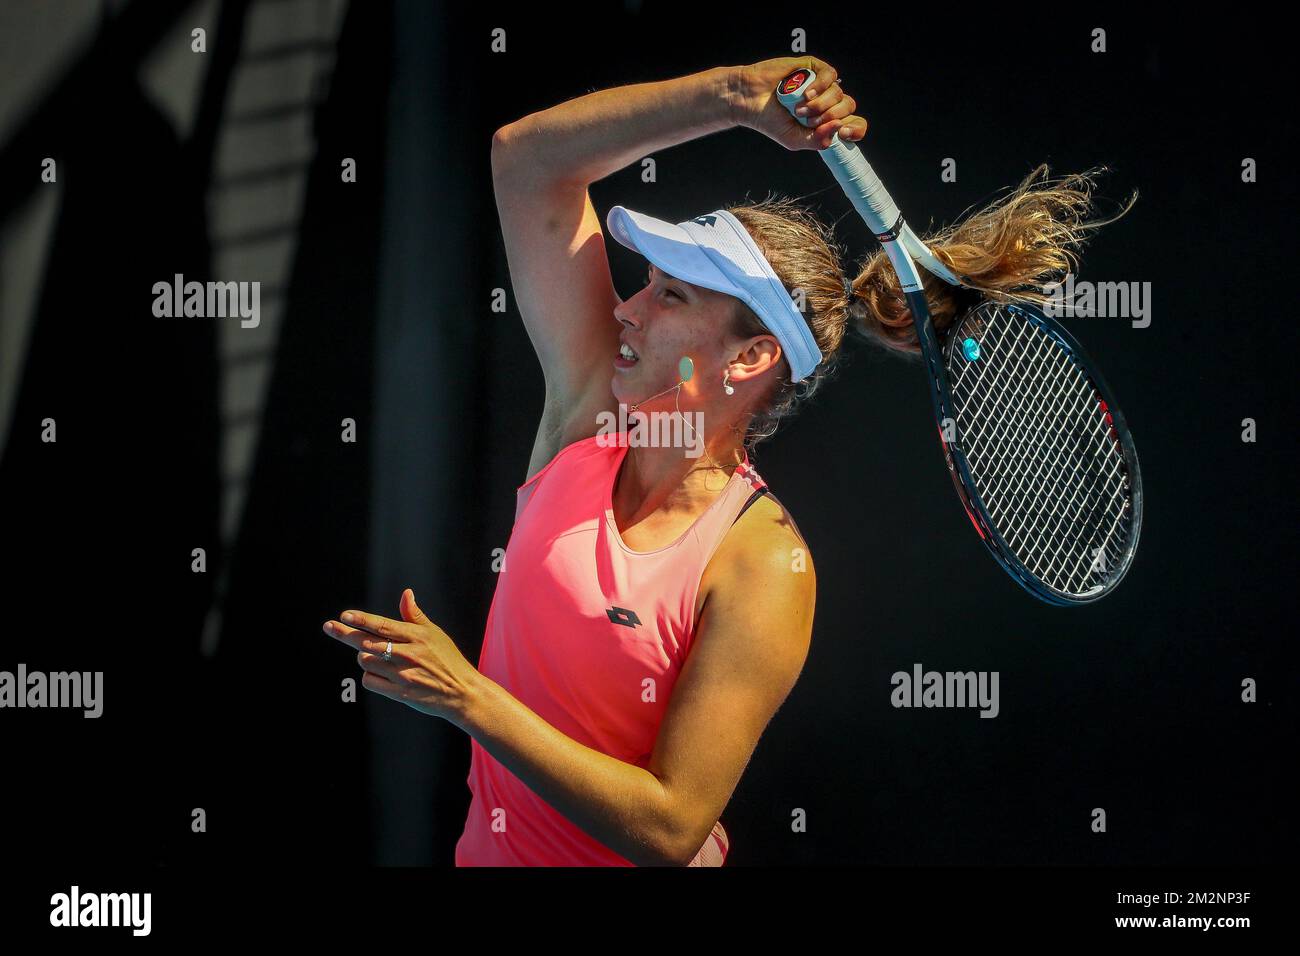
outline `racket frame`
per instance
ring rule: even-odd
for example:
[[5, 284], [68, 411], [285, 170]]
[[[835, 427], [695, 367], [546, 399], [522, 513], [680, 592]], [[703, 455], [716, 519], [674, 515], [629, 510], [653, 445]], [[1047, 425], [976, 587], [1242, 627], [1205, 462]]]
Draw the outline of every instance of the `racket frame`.
[[[856, 143], [843, 140], [837, 134], [829, 147], [818, 151], [878, 240], [898, 276], [915, 327], [943, 452], [960, 503], [985, 546], [1005, 572], [1031, 595], [1048, 604], [1063, 606], [1087, 605], [1111, 593], [1130, 569], [1138, 544], [1142, 514], [1142, 486], [1136, 450], [1123, 415], [1106, 382], [1079, 343], [1065, 329], [1028, 302], [996, 303], [1030, 312], [1033, 321], [1055, 338], [1082, 368], [1104, 402], [1127, 465], [1130, 488], [1130, 534], [1119, 564], [1105, 585], [1082, 595], [1069, 594], [1049, 586], [1026, 568], [993, 525], [972, 475], [958, 434], [951, 443], [944, 436], [944, 421], [956, 423], [945, 365], [945, 351], [937, 339], [917, 263], [950, 286], [978, 293], [967, 277], [956, 274], [939, 260], [912, 231]], [[793, 70], [776, 86], [777, 99], [792, 113], [816, 74], [809, 68]], [[952, 326], [956, 329], [968, 314], [990, 299], [982, 298], [961, 314]], [[945, 346], [951, 351], [956, 337], [951, 335]], [[806, 118], [795, 118], [806, 125]]]
[[[1054, 339], [1076, 364], [1081, 367], [1111, 416], [1110, 424], [1127, 468], [1130, 533], [1118, 561], [1104, 586], [1083, 594], [1066, 593], [1048, 585], [1027, 569], [987, 516], [988, 508], [978, 491], [958, 434], [952, 443], [945, 440], [940, 426], [940, 439], [954, 483], [968, 516], [990, 552], [1009, 575], [1037, 598], [1057, 606], [1075, 606], [1092, 603], [1110, 593], [1126, 575], [1135, 556], [1141, 529], [1143, 494], [1136, 450], [1122, 412], [1106, 382], [1081, 345], [1061, 326], [1029, 302], [992, 303], [1027, 313], [1030, 321]], [[939, 378], [943, 384], [930, 386], [937, 414], [951, 394], [946, 372], [947, 359], [957, 347], [955, 334], [945, 343]], [[932, 327], [927, 310], [926, 321]]]

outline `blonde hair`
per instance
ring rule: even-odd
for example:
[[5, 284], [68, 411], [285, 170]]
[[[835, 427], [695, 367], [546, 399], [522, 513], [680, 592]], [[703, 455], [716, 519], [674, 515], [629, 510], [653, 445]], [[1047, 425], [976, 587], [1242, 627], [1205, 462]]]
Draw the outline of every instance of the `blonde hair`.
[[[792, 296], [803, 292], [803, 314], [825, 359], [803, 382], [791, 383], [789, 366], [783, 355], [779, 373], [749, 424], [744, 443], [750, 448], [774, 434], [780, 422], [792, 415], [836, 369], [842, 340], [851, 329], [895, 352], [919, 353], [913, 320], [897, 276], [882, 248], [867, 257], [851, 282], [852, 296], [846, 295], [842, 250], [831, 231], [816, 215], [793, 199], [770, 197], [759, 202], [727, 207], [748, 231]], [[1015, 298], [1044, 302], [1048, 297], [1041, 287], [1078, 268], [1077, 253], [1092, 231], [1126, 214], [1137, 198], [1136, 190], [1116, 215], [1105, 220], [1088, 220], [1093, 204], [1094, 176], [1107, 170], [1102, 167], [1052, 180], [1045, 164], [1037, 166], [1005, 197], [943, 229], [920, 238], [940, 260], [986, 297], [1000, 301]], [[957, 319], [971, 294], [921, 270], [923, 289], [938, 336]], [[735, 333], [744, 337], [768, 334], [760, 319], [738, 300]]]

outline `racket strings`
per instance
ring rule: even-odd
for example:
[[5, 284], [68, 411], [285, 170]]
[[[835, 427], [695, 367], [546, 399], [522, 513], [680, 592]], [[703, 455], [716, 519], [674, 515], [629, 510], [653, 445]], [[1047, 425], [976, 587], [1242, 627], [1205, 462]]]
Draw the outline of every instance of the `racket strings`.
[[975, 487], [992, 523], [1017, 560], [1035, 577], [1059, 591], [1080, 596], [1104, 585], [1121, 564], [1131, 532], [1128, 468], [1089, 376], [1049, 333], [1013, 306], [986, 302], [967, 317], [951, 334], [978, 341], [979, 357], [969, 361], [958, 348], [949, 349], [948, 372], [959, 438]]

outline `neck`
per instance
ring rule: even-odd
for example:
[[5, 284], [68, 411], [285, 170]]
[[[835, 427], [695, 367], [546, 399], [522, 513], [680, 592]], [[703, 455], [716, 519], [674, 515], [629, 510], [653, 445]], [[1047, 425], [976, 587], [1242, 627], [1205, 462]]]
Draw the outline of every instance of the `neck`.
[[697, 457], [686, 456], [685, 449], [674, 447], [629, 447], [615, 482], [614, 500], [625, 505], [617, 510], [634, 522], [668, 504], [673, 511], [678, 508], [693, 510], [698, 504], [711, 502], [722, 489], [744, 457], [743, 444], [735, 433], [705, 436], [705, 453]]

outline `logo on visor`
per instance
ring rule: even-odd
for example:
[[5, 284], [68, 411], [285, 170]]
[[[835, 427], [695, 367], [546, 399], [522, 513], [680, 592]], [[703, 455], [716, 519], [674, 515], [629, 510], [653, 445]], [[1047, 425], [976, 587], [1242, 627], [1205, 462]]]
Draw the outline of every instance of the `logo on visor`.
[[704, 215], [690, 220], [693, 222], [712, 227], [716, 226], [717, 217], [713, 215]]

